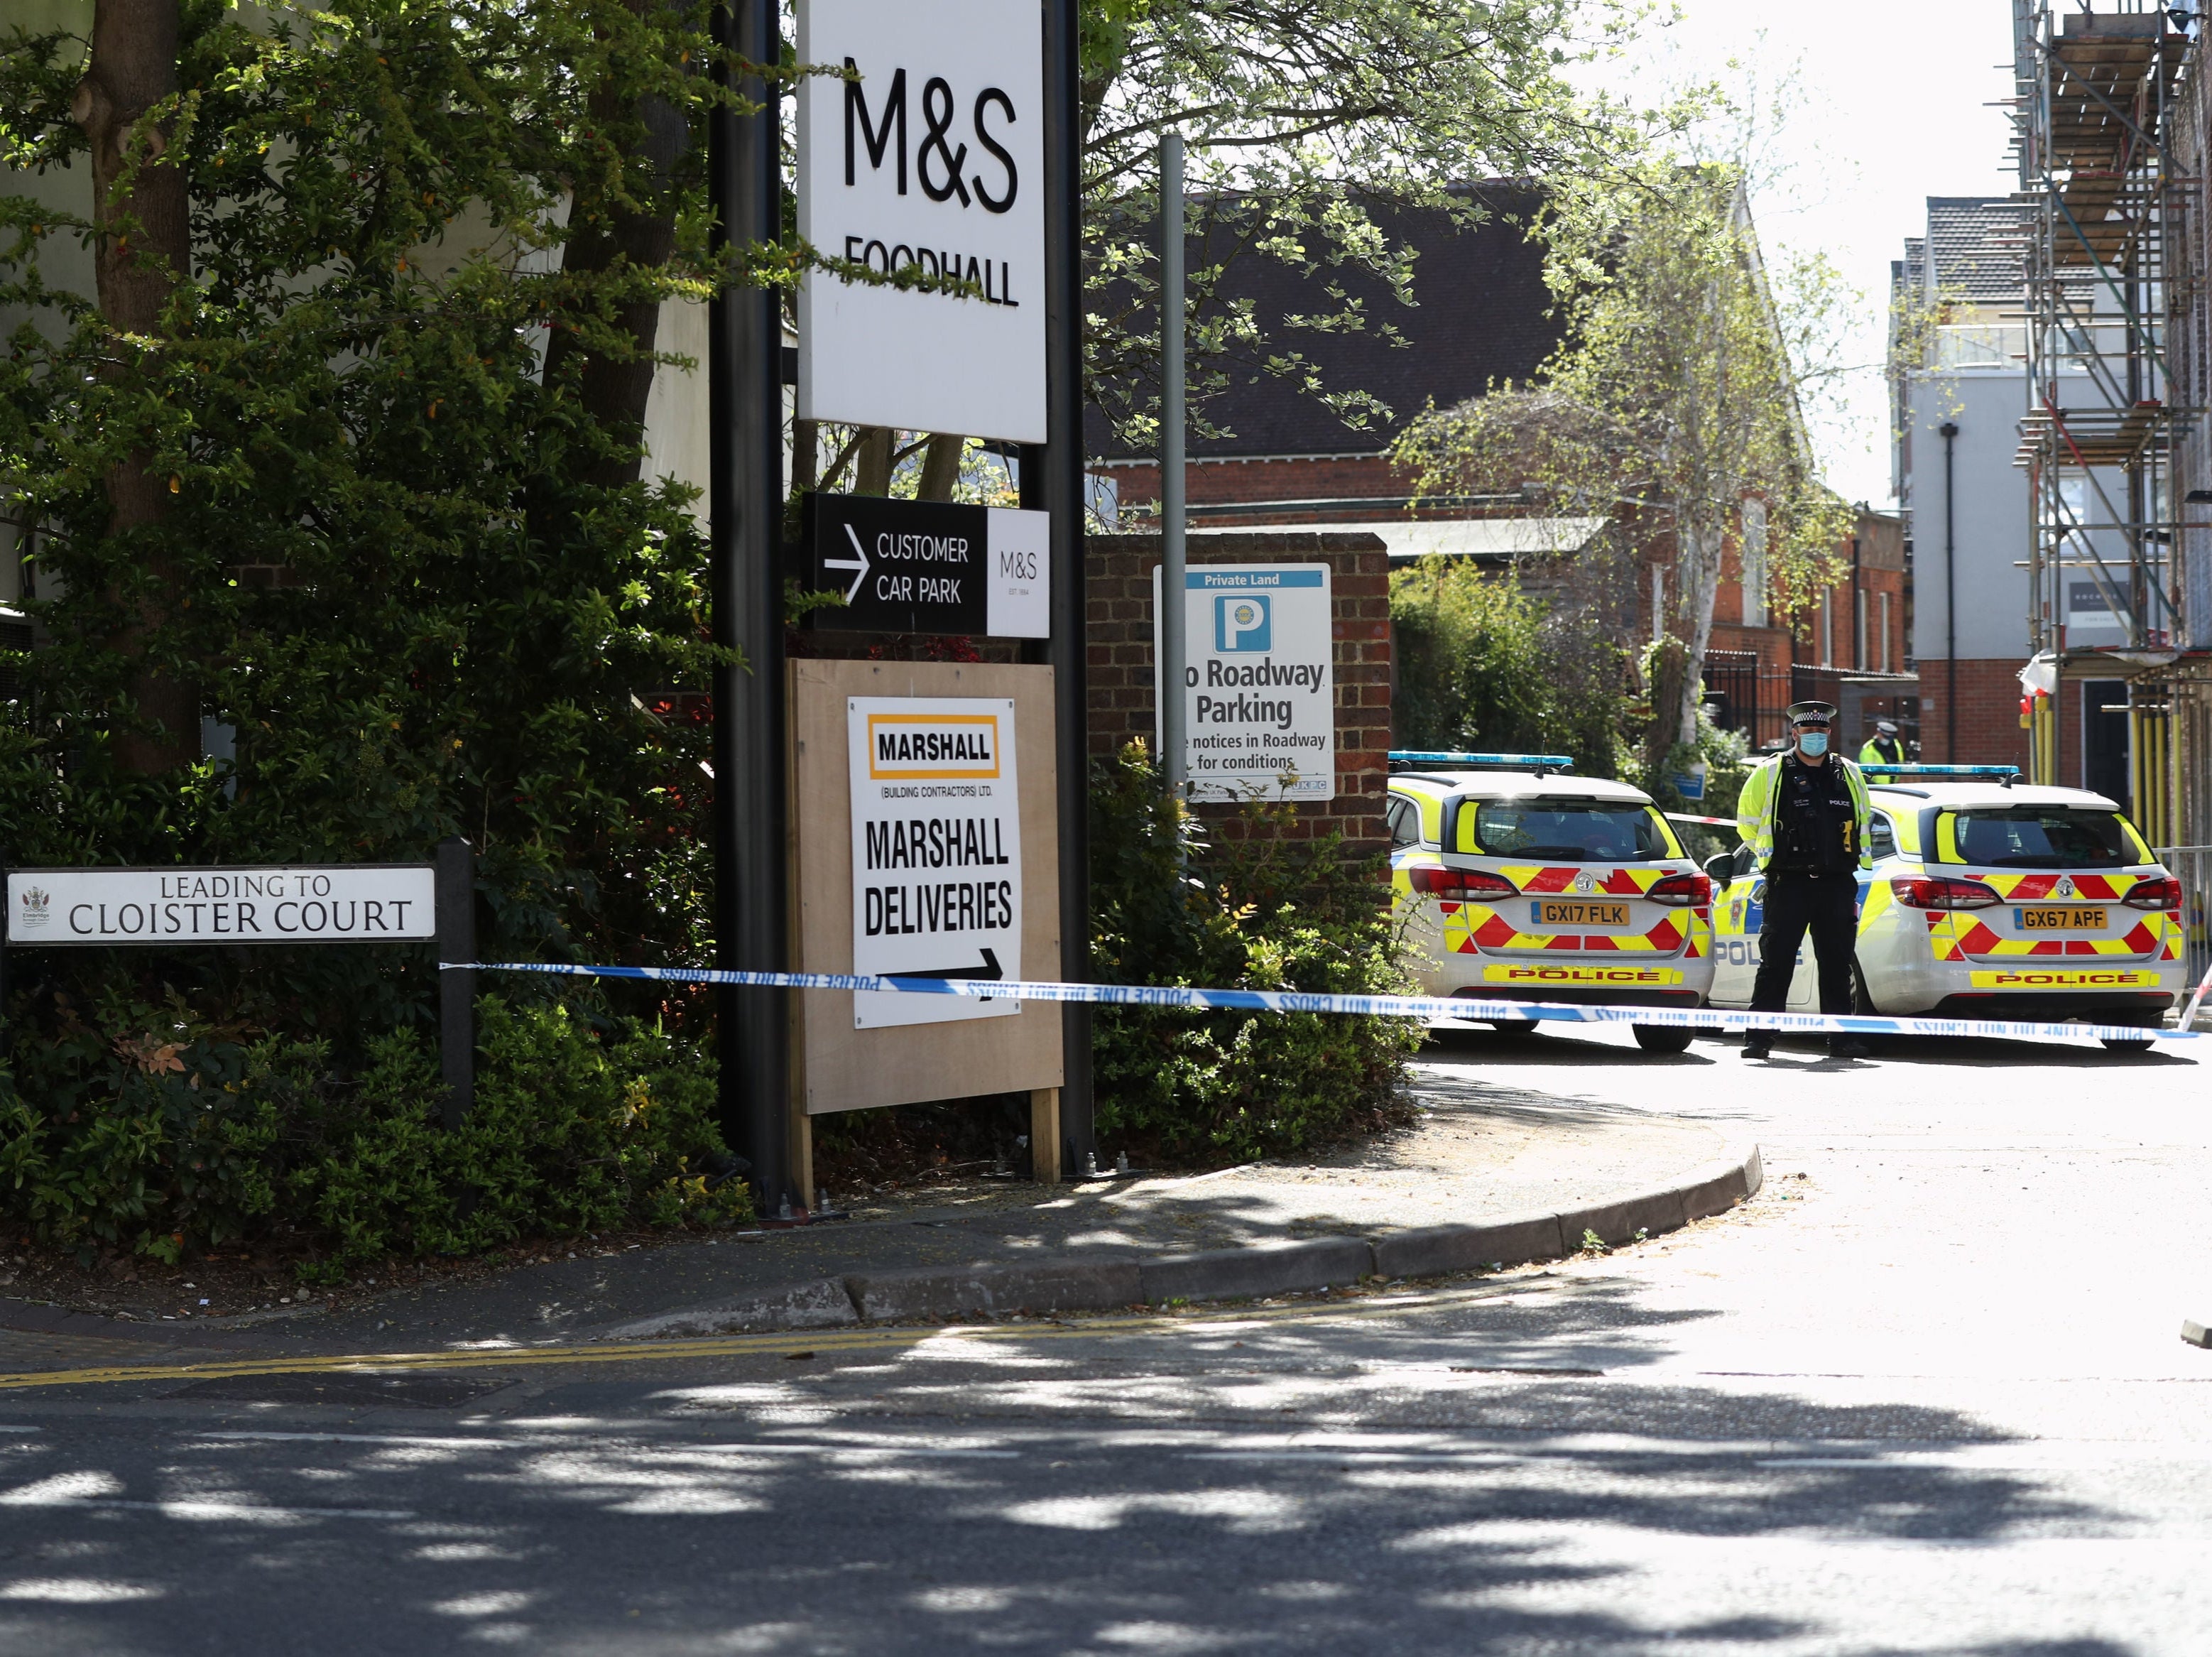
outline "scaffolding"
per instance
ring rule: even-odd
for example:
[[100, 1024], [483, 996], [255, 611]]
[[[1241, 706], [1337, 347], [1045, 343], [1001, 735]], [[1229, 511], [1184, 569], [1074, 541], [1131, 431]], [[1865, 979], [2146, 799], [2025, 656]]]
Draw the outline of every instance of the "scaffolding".
[[2174, 734], [2183, 704], [2203, 692], [2201, 662], [2191, 661], [2178, 547], [2188, 483], [2183, 448], [2200, 424], [2203, 393], [2171, 350], [2182, 315], [2204, 304], [2204, 271], [2190, 253], [2191, 180], [2176, 138], [2189, 125], [2181, 100], [2194, 99], [2192, 39], [2151, 0], [2108, 0], [2097, 10], [2014, 0], [2016, 144], [2022, 213], [2027, 403], [2014, 461], [2027, 472], [2031, 501], [2027, 623], [2033, 651], [2055, 666], [2057, 694], [2034, 699], [2031, 752], [2037, 780], [2063, 782], [2060, 723], [2092, 680], [2127, 685], [2129, 807], [2153, 844], [2172, 844], [2197, 826], [2184, 822], [2187, 770], [2203, 771], [2205, 752]]

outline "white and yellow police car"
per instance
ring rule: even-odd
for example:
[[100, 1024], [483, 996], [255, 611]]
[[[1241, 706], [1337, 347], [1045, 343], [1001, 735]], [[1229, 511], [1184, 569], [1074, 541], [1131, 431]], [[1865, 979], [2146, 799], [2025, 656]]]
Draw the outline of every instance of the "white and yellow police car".
[[[1862, 871], [1854, 987], [1857, 1011], [1901, 1015], [2094, 1021], [2155, 1029], [2185, 990], [2179, 886], [2111, 799], [2085, 790], [2019, 783], [2012, 765], [1869, 765], [1870, 870]], [[1719, 857], [1706, 866], [1724, 886], [1717, 906], [1711, 1000], [1718, 1006], [1747, 1007], [1757, 968], [1765, 883], [1740, 846], [1723, 870]], [[1818, 1010], [1810, 947], [1802, 951], [1790, 994], [1790, 1011]], [[2148, 1038], [2106, 1044], [2130, 1050], [2148, 1047]]]
[[[1388, 790], [1394, 883], [1411, 959], [1428, 995], [1507, 1000], [1692, 1007], [1703, 1002], [1711, 979], [1711, 886], [1644, 792], [1620, 782], [1571, 777], [1568, 757], [1394, 752]], [[1646, 1051], [1679, 1053], [1689, 1045], [1691, 1031], [1638, 1025], [1635, 1036]], [[1498, 1020], [1498, 1028], [1530, 1033], [1536, 1020]]]

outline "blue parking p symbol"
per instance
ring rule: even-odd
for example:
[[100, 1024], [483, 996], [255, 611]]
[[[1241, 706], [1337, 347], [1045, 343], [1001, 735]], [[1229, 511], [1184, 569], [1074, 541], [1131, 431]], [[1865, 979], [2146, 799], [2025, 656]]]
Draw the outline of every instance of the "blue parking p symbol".
[[1267, 652], [1272, 647], [1272, 628], [1269, 600], [1265, 594], [1217, 594], [1214, 611], [1215, 650], [1222, 654]]

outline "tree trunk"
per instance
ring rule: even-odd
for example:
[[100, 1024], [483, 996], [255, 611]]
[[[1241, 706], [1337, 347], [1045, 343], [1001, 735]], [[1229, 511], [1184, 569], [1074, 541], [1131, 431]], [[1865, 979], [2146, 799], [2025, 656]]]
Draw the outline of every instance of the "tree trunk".
[[941, 433], [933, 435], [928, 440], [917, 490], [917, 499], [927, 501], [950, 501], [958, 483], [965, 440], [962, 436]]
[[[145, 124], [148, 113], [179, 93], [179, 0], [97, 0], [87, 73], [76, 89], [70, 113], [89, 139], [94, 184], [94, 266], [99, 308], [111, 334], [111, 374], [128, 373], [123, 335], [158, 338], [164, 330], [167, 308], [191, 260], [186, 183], [179, 157], [167, 155], [171, 123]], [[130, 684], [139, 716], [150, 728], [118, 734], [117, 761], [126, 772], [156, 776], [198, 758], [198, 704], [192, 687], [143, 662], [149, 637], [182, 596], [167, 555], [148, 554], [154, 591], [133, 600], [118, 648], [139, 661]], [[168, 481], [149, 471], [150, 456], [139, 449], [110, 469], [105, 480], [111, 536], [125, 537], [155, 529], [167, 514]]]
[[887, 427], [867, 427], [860, 440], [856, 458], [854, 493], [865, 496], [885, 496], [889, 494], [896, 445], [896, 431]]
[[1682, 681], [1678, 692], [1675, 741], [1693, 736], [1702, 696], [1702, 672], [1711, 638], [1722, 560], [1723, 536], [1715, 526], [1690, 526], [1678, 537], [1680, 576], [1677, 602], [1681, 616], [1685, 655]]
[[[665, 265], [676, 249], [672, 186], [690, 139], [684, 113], [658, 97], [642, 98], [627, 113], [602, 96], [593, 99], [594, 113], [611, 125], [626, 113], [642, 123], [644, 136], [631, 158], [644, 161], [647, 176], [632, 185], [647, 204], [641, 209], [579, 198], [563, 259], [564, 272], [598, 274], [622, 266], [647, 271]], [[556, 330], [548, 348], [545, 373], [548, 386], [574, 372], [579, 402], [595, 423], [622, 444], [640, 444], [638, 450], [596, 461], [586, 474], [592, 483], [611, 488], [635, 481], [643, 458], [641, 446], [647, 404], [657, 367], [653, 360], [660, 301], [641, 297], [617, 306], [612, 317], [634, 347], [619, 358], [588, 350], [574, 333]], [[642, 16], [657, 0], [627, 0], [631, 9]]]

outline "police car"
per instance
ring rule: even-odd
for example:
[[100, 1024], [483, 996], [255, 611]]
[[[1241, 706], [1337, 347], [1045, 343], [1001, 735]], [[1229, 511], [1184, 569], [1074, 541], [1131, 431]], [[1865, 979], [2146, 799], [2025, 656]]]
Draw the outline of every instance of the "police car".
[[[1395, 892], [1413, 964], [1431, 996], [1693, 1008], [1704, 1000], [1711, 979], [1711, 880], [1687, 855], [1646, 793], [1619, 782], [1571, 777], [1567, 757], [1393, 752], [1388, 796]], [[1635, 1036], [1646, 1051], [1679, 1053], [1689, 1045], [1691, 1031], [1638, 1025]], [[1501, 1020], [1499, 1029], [1533, 1033], [1536, 1020]]]
[[[2084, 790], [2019, 783], [2012, 765], [1864, 765], [1872, 811], [1868, 839], [1874, 868], [1862, 871], [1853, 997], [1859, 1011], [1904, 1015], [2094, 1021], [2154, 1029], [2185, 990], [2179, 886], [2110, 798]], [[1747, 1007], [1757, 968], [1765, 884], [1743, 847], [1706, 865], [1724, 886], [1716, 908], [1712, 1002], [1725, 1007]], [[1810, 947], [1802, 950], [1788, 1004], [1791, 1011], [1818, 1010]], [[2108, 1039], [2108, 1046], [2140, 1051], [2151, 1044], [2150, 1040]]]

